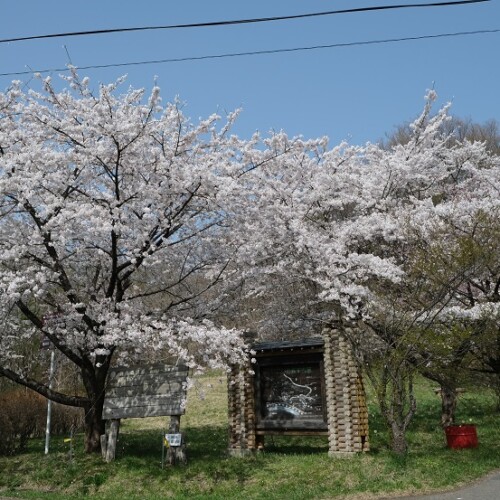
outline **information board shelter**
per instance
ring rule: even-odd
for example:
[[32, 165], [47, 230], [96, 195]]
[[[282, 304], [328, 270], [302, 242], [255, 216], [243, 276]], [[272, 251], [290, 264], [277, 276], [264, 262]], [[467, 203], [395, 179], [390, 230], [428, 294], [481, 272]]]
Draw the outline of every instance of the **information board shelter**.
[[368, 433], [368, 415], [365, 400], [362, 379], [345, 335], [338, 329], [324, 330], [322, 337], [282, 342], [263, 342], [252, 345], [255, 356], [255, 363], [248, 362], [246, 366], [234, 367], [229, 378], [229, 432], [230, 436], [229, 451], [231, 455], [242, 455], [264, 447], [265, 435], [323, 435], [329, 438], [329, 455], [342, 456], [369, 450]]

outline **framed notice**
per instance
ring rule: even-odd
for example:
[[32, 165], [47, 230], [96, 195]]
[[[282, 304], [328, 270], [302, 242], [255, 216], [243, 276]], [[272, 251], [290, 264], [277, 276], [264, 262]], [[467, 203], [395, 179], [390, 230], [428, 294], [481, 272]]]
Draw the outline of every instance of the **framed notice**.
[[322, 356], [308, 355], [304, 356], [297, 355], [262, 357], [257, 360], [255, 384], [257, 429], [285, 430], [302, 429], [319, 430], [327, 428]]

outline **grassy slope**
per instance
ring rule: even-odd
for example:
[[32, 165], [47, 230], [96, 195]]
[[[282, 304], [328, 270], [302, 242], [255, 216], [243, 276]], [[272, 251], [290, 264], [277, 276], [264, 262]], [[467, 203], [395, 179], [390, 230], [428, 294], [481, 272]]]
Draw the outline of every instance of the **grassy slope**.
[[[50, 457], [43, 457], [43, 440], [33, 440], [27, 453], [11, 458], [0, 457], [0, 494], [25, 498], [64, 499], [92, 496], [100, 499], [217, 498], [275, 499], [368, 498], [450, 487], [476, 478], [490, 470], [500, 467], [499, 425], [493, 395], [488, 393], [466, 393], [458, 404], [458, 421], [468, 422], [471, 418], [478, 426], [479, 449], [452, 451], [445, 447], [443, 432], [439, 426], [439, 401], [428, 384], [422, 382], [418, 389], [419, 408], [409, 436], [411, 452], [403, 459], [394, 457], [387, 449], [387, 437], [375, 406], [370, 404], [370, 426], [371, 452], [351, 459], [332, 459], [327, 457], [327, 443], [325, 438], [267, 438], [266, 452], [253, 457], [239, 459], [226, 457], [227, 437], [226, 379], [211, 376], [201, 379], [199, 386], [191, 392], [187, 411], [181, 423], [188, 440], [189, 465], [161, 470], [161, 434], [167, 424], [167, 418], [125, 420], [122, 426], [117, 459], [114, 463], [106, 464], [98, 457], [87, 457], [81, 451], [81, 434], [76, 437], [76, 455], [71, 461], [68, 456], [69, 444], [63, 442], [63, 437], [53, 437]], [[201, 401], [197, 394], [206, 389], [207, 397]]]

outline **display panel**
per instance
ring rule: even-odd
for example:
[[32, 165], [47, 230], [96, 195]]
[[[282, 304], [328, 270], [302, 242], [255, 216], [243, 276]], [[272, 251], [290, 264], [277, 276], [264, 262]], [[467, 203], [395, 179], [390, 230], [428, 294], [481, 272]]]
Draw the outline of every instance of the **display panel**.
[[326, 426], [322, 369], [321, 361], [295, 362], [289, 359], [285, 364], [282, 360], [276, 358], [271, 360], [261, 360], [258, 372], [258, 427], [263, 428], [281, 428], [285, 429], [298, 428], [321, 428]]

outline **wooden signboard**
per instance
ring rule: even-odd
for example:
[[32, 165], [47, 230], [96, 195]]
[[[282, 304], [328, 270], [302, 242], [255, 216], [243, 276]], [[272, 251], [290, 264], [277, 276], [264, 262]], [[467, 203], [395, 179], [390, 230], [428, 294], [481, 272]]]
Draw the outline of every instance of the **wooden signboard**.
[[186, 381], [188, 373], [188, 367], [183, 365], [176, 366], [166, 365], [152, 365], [139, 367], [111, 369], [108, 374], [106, 395], [103, 411], [103, 419], [110, 419], [133, 418], [175, 415], [181, 415], [185, 413], [184, 406], [186, 395]]

